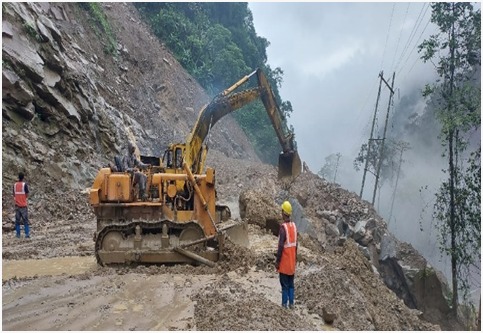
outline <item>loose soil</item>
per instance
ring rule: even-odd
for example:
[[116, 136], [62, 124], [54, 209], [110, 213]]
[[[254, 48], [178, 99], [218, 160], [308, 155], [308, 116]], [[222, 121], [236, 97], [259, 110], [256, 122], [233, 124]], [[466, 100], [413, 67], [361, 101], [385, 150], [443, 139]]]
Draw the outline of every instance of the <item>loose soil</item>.
[[[277, 237], [256, 225], [249, 225], [249, 249], [229, 243], [223, 258], [214, 267], [183, 265], [165, 265], [102, 267], [97, 265], [92, 252], [93, 242], [89, 254], [81, 257], [69, 255], [69, 245], [64, 256], [58, 246], [45, 242], [49, 228], [33, 230], [31, 239], [16, 239], [12, 233], [2, 234], [3, 245], [16, 259], [4, 259], [2, 263], [2, 326], [4, 330], [302, 330], [365, 330], [434, 329], [434, 326], [420, 321], [365, 265], [369, 265], [351, 240], [334, 253], [323, 253], [310, 249], [313, 244], [303, 238], [299, 248], [296, 281], [296, 308], [292, 310], [282, 309], [279, 280], [274, 265]], [[335, 313], [338, 317], [331, 325], [323, 321], [323, 311]], [[67, 233], [68, 244], [78, 242], [80, 233]], [[52, 257], [46, 245], [57, 249]]]

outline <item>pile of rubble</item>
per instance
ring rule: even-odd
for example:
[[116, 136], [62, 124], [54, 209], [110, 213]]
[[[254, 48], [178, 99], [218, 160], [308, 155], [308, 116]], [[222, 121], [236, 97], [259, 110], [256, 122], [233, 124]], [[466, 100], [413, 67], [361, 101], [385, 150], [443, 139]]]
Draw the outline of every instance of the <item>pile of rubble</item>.
[[[293, 219], [298, 227], [298, 231], [312, 240], [312, 248], [319, 248], [328, 255], [336, 253], [349, 241], [366, 263], [368, 271], [380, 282], [384, 282], [409, 308], [421, 310], [420, 316], [434, 323], [444, 323], [450, 311], [447, 301], [448, 290], [446, 281], [442, 275], [431, 267], [424, 258], [409, 244], [398, 241], [388, 230], [385, 222], [368, 202], [362, 200], [354, 193], [345, 190], [307, 171], [293, 180], [272, 182], [266, 180], [255, 188], [242, 191], [240, 195], [240, 216], [278, 235], [279, 205], [285, 200], [289, 200], [293, 208]], [[372, 316], [367, 329], [382, 329], [393, 330], [390, 326], [379, 324]], [[423, 285], [430, 286], [431, 296], [424, 290]], [[342, 260], [335, 255], [333, 258], [342, 265]]]

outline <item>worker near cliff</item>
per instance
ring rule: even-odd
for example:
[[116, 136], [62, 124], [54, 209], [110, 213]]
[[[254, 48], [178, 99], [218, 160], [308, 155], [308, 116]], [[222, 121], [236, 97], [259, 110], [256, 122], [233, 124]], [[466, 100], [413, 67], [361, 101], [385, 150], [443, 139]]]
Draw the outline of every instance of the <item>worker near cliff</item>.
[[295, 223], [291, 220], [292, 210], [292, 206], [288, 201], [284, 201], [281, 206], [282, 210], [282, 218], [283, 220], [279, 230], [279, 238], [277, 255], [275, 264], [276, 268], [279, 273], [279, 277], [282, 290], [282, 307], [287, 308], [294, 309], [294, 280], [296, 264], [297, 246], [297, 229]]
[[22, 220], [23, 222], [25, 234], [25, 238], [30, 238], [27, 201], [29, 190], [27, 183], [24, 180], [24, 173], [20, 172], [18, 175], [18, 181], [14, 184], [13, 189], [13, 195], [15, 203], [15, 221], [16, 237], [20, 239], [20, 226]]

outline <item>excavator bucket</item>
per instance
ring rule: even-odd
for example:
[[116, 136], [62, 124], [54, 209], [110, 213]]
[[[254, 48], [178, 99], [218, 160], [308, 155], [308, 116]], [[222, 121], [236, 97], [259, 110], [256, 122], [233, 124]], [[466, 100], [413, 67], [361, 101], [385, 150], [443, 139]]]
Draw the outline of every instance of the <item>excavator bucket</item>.
[[282, 153], [279, 155], [279, 159], [278, 178], [280, 179], [290, 177], [295, 177], [300, 175], [302, 167], [300, 158], [297, 151]]

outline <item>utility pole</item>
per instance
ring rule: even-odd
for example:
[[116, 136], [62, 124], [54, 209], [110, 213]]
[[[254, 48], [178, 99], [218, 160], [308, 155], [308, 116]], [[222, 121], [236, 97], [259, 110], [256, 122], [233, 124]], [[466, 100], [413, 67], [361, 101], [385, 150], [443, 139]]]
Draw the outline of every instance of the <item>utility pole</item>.
[[388, 222], [388, 226], [391, 221], [395, 199], [398, 183], [399, 178], [402, 164], [403, 161], [402, 156], [404, 151], [408, 149], [409, 149], [409, 143], [405, 142], [401, 142], [399, 146], [400, 152], [399, 164], [397, 174], [394, 190], [392, 197], [392, 199], [389, 217]]
[[373, 206], [374, 205], [375, 197], [380, 174], [380, 171], [382, 163], [383, 158], [385, 141], [386, 137], [387, 127], [389, 116], [390, 107], [391, 107], [392, 98], [394, 94], [394, 89], [393, 91], [395, 76], [395, 71], [393, 74], [391, 86], [381, 77], [384, 82], [389, 89], [390, 91], [390, 95], [388, 105], [385, 122], [383, 138], [382, 139], [379, 155], [378, 168], [377, 166], [376, 176], [373, 195], [372, 202]]
[[383, 79], [383, 71], [379, 72], [380, 81], [377, 98], [373, 118], [370, 136], [368, 143], [364, 169], [363, 174], [362, 184], [360, 193], [360, 197], [362, 200], [362, 196], [365, 182], [366, 174], [368, 170], [368, 166], [369, 156], [371, 148], [371, 144], [373, 139], [373, 135], [375, 123], [380, 96], [382, 83]]

